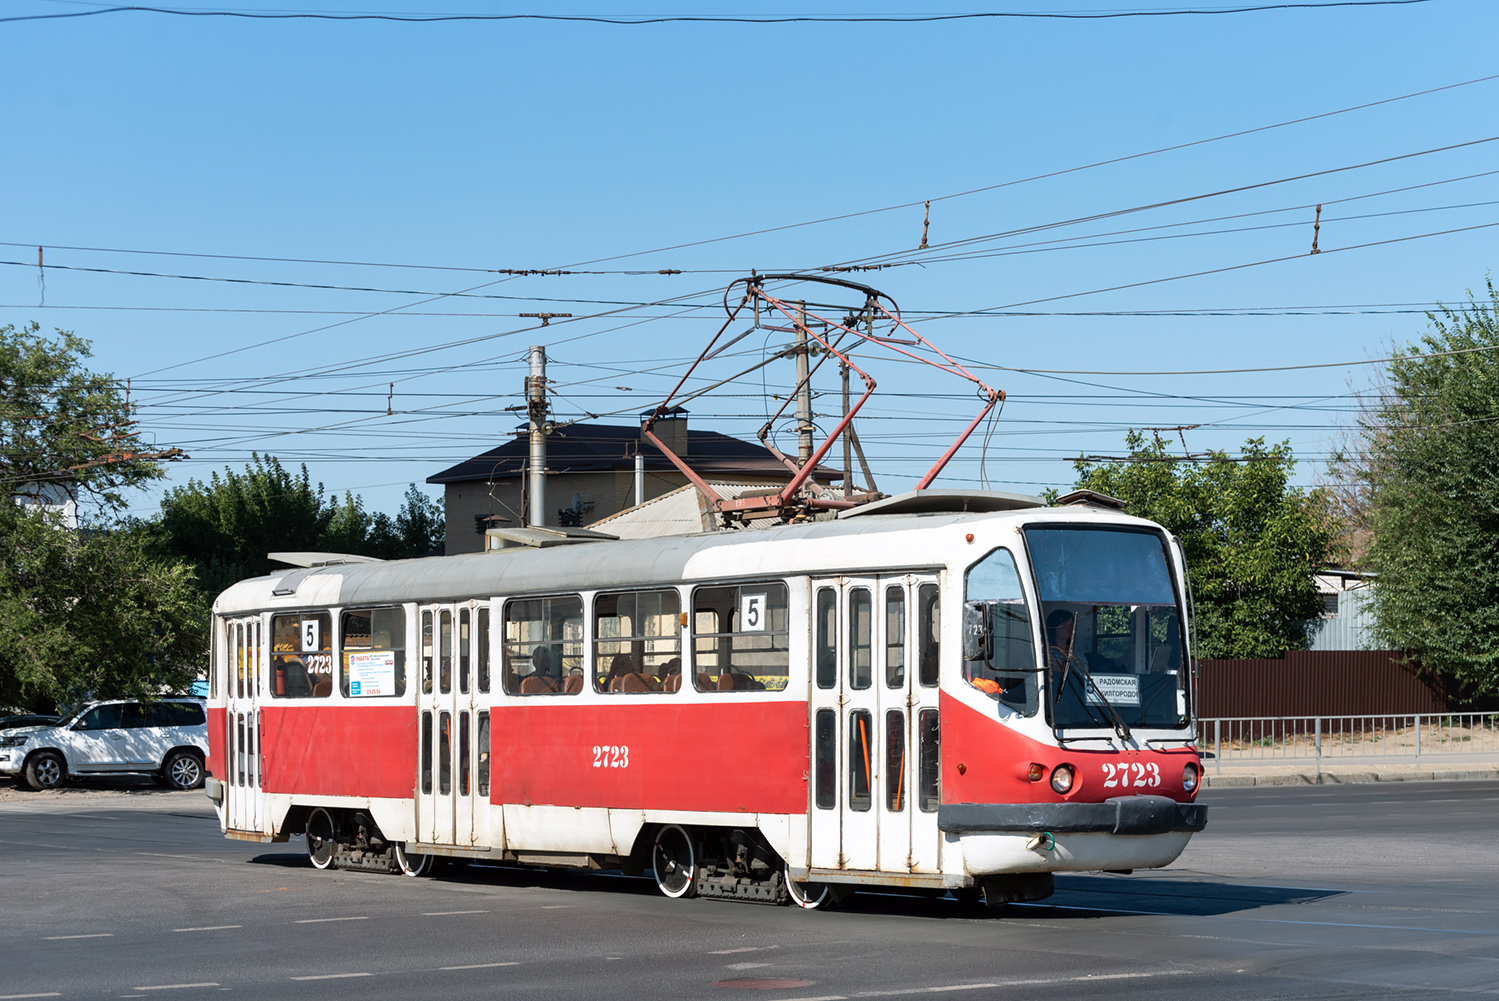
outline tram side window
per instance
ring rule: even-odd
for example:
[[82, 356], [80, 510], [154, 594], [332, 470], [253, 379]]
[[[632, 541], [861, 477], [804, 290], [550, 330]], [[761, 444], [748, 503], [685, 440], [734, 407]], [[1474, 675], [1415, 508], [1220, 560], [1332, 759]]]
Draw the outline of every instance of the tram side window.
[[829, 708], [817, 709], [815, 717], [814, 756], [814, 790], [816, 806], [820, 809], [831, 809], [837, 805], [837, 721], [836, 710]]
[[837, 656], [837, 589], [825, 587], [817, 590], [815, 617], [816, 628], [815, 649], [815, 673], [817, 688], [830, 689], [836, 686], [838, 673]]
[[507, 601], [504, 610], [504, 690], [511, 695], [576, 694], [584, 685], [583, 604], [579, 595], [561, 596]]
[[290, 699], [325, 698], [332, 694], [331, 616], [327, 612], [275, 615], [272, 619], [272, 642], [271, 663], [273, 682], [272, 691], [273, 697]]
[[477, 718], [477, 765], [476, 788], [478, 796], [488, 798], [490, 790], [490, 717], [488, 712], [479, 712]]
[[490, 690], [491, 667], [490, 662], [490, 612], [488, 607], [480, 607], [477, 612], [476, 630], [477, 634], [477, 683], [479, 692], [487, 694]]
[[405, 634], [405, 609], [397, 607], [346, 610], [341, 616], [340, 648], [341, 654], [340, 686], [343, 696], [351, 698], [366, 698], [404, 695], [406, 688]]
[[629, 693], [679, 690], [682, 678], [680, 596], [674, 589], [657, 591], [601, 594], [594, 598], [595, 645], [593, 665], [595, 690], [604, 693]]
[[926, 687], [938, 686], [940, 674], [940, 623], [939, 590], [936, 584], [922, 584], [917, 594], [919, 678], [920, 684]]
[[964, 662], [963, 678], [971, 685], [1024, 715], [1033, 715], [1039, 706], [1038, 681], [1030, 616], [1014, 558], [1010, 552], [1001, 548], [993, 551], [968, 571], [965, 588], [967, 607], [985, 616], [990, 640], [989, 659]]
[[693, 654], [696, 687], [702, 691], [783, 691], [789, 682], [789, 614], [787, 586], [778, 580], [725, 587], [699, 587], [693, 594], [694, 629]]
[[923, 812], [936, 812], [940, 799], [940, 732], [939, 711], [934, 709], [921, 710], [919, 717], [918, 792], [918, 808]]

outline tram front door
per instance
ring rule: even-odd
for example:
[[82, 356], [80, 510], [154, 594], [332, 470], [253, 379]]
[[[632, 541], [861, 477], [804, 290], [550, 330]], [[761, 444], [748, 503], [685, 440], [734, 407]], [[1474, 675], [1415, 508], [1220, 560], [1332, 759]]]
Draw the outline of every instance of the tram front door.
[[471, 601], [463, 604], [422, 606], [419, 611], [420, 644], [417, 703], [418, 765], [416, 796], [418, 842], [424, 844], [463, 847], [488, 844], [489, 768], [488, 653], [489, 606]]
[[223, 776], [215, 776], [225, 783], [226, 825], [229, 830], [265, 833], [264, 788], [264, 759], [261, 747], [260, 707], [263, 696], [264, 625], [259, 616], [228, 620], [224, 624], [223, 681], [226, 687], [227, 709], [225, 720]]
[[813, 744], [811, 848], [812, 868], [908, 873], [939, 872], [935, 785], [936, 780], [938, 589], [935, 575], [906, 574], [897, 576], [833, 578], [814, 582], [812, 733]]

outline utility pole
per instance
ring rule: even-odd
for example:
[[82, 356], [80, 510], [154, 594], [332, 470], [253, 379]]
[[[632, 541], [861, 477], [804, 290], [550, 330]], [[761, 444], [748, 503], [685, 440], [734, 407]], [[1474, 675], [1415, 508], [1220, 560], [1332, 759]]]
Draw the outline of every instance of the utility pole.
[[[842, 435], [843, 457], [843, 494], [845, 500], [851, 499], [853, 488], [851, 441], [852, 437], [852, 425], [850, 424]], [[840, 369], [842, 384], [842, 414], [846, 420], [850, 407], [849, 378], [850, 371], [847, 362], [840, 362]]]
[[813, 452], [813, 431], [809, 372], [810, 368], [809, 347], [805, 301], [797, 301], [796, 342], [797, 407], [796, 412], [799, 460], [803, 465], [810, 460]]
[[528, 520], [530, 525], [545, 526], [547, 522], [547, 506], [545, 489], [546, 449], [546, 418], [548, 409], [546, 383], [546, 355], [544, 346], [531, 346], [529, 350], [529, 374], [526, 380], [526, 395], [529, 424], [529, 505]]

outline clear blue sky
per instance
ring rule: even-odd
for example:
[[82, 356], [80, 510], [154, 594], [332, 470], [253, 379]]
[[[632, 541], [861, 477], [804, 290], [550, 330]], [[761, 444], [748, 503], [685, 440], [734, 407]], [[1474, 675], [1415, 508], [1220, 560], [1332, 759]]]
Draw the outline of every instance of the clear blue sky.
[[[1499, 74], [1499, 6], [1488, 0], [1436, 0], [1413, 5], [1102, 20], [989, 19], [922, 24], [677, 24], [624, 26], [528, 21], [427, 24], [214, 18], [132, 13], [0, 24], [6, 58], [3, 187], [0, 266], [0, 322], [67, 328], [93, 341], [95, 368], [128, 378], [149, 438], [190, 452], [169, 483], [244, 464], [252, 450], [307, 464], [315, 480], [393, 511], [406, 484], [500, 443], [516, 426], [527, 344], [549, 344], [559, 418], [649, 409], [720, 324], [719, 289], [749, 269], [792, 270], [886, 255], [913, 264], [862, 276], [895, 298], [942, 348], [988, 366], [1115, 373], [1268, 367], [1374, 359], [1423, 332], [1431, 303], [1463, 301], [1493, 267], [1498, 226], [1350, 250], [1343, 248], [1499, 222], [1499, 172], [1499, 141], [951, 249], [944, 244], [1498, 137], [1499, 80], [933, 203], [929, 253], [917, 255], [922, 206], [625, 258], [595, 268], [704, 270], [707, 274], [516, 277], [449, 269], [552, 268], [924, 200]], [[1221, 375], [1045, 375], [989, 370], [983, 378], [1010, 394], [986, 454], [990, 486], [1028, 492], [1072, 483], [1071, 456], [1121, 453], [1125, 428], [1193, 424], [1191, 448], [1234, 448], [1252, 435], [1294, 443], [1298, 483], [1311, 485], [1377, 367]], [[859, 426], [885, 491], [905, 489], [977, 409], [962, 384], [872, 361], [882, 391]], [[440, 13], [910, 13], [912, 4], [564, 6], [453, 2], [380, 6], [284, 0], [258, 9]], [[693, 425], [751, 437], [765, 418], [759, 377], [691, 407]], [[59, 266], [395, 290], [346, 291], [72, 271]], [[941, 11], [1078, 11], [1077, 0], [995, 0]], [[6, 0], [0, 17], [100, 8], [65, 0]], [[785, 335], [754, 334], [716, 375], [750, 364]], [[981, 447], [974, 441], [941, 483], [977, 486]], [[545, 310], [578, 315], [541, 332], [515, 314]], [[244, 257], [304, 258], [427, 268], [266, 262]], [[770, 392], [792, 383], [790, 361], [766, 369]], [[1314, 204], [1324, 203], [1319, 256], [1310, 256]], [[1165, 282], [1160, 279], [1286, 257], [1295, 259]], [[1090, 11], [1142, 9], [1127, 0], [1089, 0]], [[155, 511], [161, 488], [135, 497], [134, 513]], [[1022, 304], [1009, 315], [931, 317]], [[35, 259], [45, 244], [45, 305]]]

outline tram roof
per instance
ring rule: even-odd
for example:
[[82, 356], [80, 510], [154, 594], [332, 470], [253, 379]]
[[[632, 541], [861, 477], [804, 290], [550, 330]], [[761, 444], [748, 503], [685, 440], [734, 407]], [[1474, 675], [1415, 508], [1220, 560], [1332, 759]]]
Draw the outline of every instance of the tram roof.
[[[479, 553], [364, 564], [320, 566], [289, 570], [239, 582], [223, 592], [214, 603], [217, 612], [263, 608], [453, 600], [500, 595], [625, 588], [682, 581], [930, 568], [975, 559], [1009, 539], [1014, 528], [1038, 522], [1152, 526], [1148, 521], [1097, 507], [1066, 506], [995, 511], [881, 514], [768, 528], [580, 544], [541, 549], [522, 547]], [[943, 536], [943, 530], [958, 526], [978, 527], [973, 544], [966, 541], [966, 534]]]

